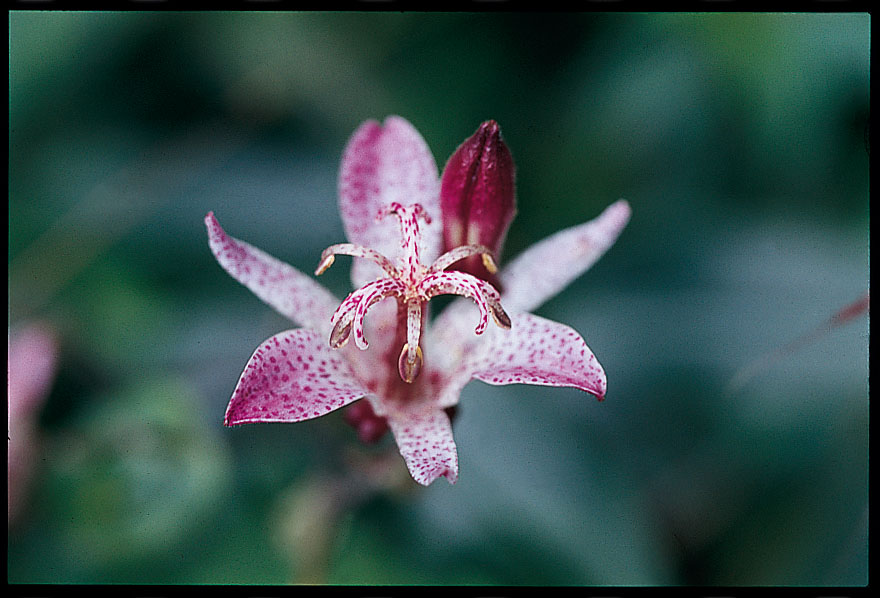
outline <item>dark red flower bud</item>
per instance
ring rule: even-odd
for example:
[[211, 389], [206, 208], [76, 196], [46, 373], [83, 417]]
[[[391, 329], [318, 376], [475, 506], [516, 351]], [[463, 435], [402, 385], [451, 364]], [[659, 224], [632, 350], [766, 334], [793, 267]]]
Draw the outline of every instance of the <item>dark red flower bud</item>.
[[[502, 139], [499, 125], [492, 119], [481, 124], [475, 133], [461, 144], [448, 160], [442, 175], [440, 197], [444, 231], [444, 252], [462, 245], [475, 244], [484, 245], [493, 251], [497, 261], [508, 229], [516, 213], [515, 186], [515, 170], [511, 153]], [[487, 280], [493, 279], [478, 256], [472, 256], [452, 267]]]

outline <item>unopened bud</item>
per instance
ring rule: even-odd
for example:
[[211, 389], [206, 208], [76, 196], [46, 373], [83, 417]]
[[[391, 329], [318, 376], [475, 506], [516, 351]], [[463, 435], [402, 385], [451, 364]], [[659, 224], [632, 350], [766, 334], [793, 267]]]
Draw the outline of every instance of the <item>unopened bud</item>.
[[[508, 228], [516, 213], [515, 188], [515, 170], [511, 154], [501, 137], [500, 127], [495, 121], [489, 120], [480, 125], [476, 132], [461, 144], [448, 160], [441, 181], [441, 205], [444, 233], [444, 252], [462, 245], [477, 244], [490, 248], [496, 256], [500, 254]], [[455, 269], [465, 271], [489, 281], [492, 273], [490, 268], [475, 255], [458, 263]]]

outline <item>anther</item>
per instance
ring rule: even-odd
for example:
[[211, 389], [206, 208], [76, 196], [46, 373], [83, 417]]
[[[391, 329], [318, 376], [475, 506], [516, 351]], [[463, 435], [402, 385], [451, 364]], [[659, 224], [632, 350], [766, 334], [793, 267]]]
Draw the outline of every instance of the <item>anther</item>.
[[423, 361], [423, 355], [420, 346], [416, 347], [415, 352], [411, 354], [409, 344], [405, 343], [399, 357], [398, 363], [400, 376], [406, 383], [412, 383], [420, 373]]
[[315, 271], [315, 275], [319, 276], [325, 272], [335, 261], [335, 255], [331, 253], [322, 259]]
[[508, 315], [500, 304], [496, 304], [492, 301], [490, 304], [490, 311], [496, 324], [500, 327], [506, 329], [511, 329], [512, 323]]
[[351, 318], [342, 317], [335, 324], [331, 332], [329, 342], [331, 348], [336, 349], [342, 348], [348, 342], [352, 328], [352, 322]]
[[487, 253], [481, 254], [482, 262], [487, 271], [491, 274], [496, 274], [498, 270], [497, 266], [491, 255]]

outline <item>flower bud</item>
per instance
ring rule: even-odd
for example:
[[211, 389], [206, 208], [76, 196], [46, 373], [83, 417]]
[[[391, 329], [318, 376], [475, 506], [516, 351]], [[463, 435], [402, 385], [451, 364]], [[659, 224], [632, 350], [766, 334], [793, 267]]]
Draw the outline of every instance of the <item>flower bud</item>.
[[[462, 245], [477, 244], [490, 248], [498, 259], [509, 226], [516, 213], [515, 196], [515, 170], [511, 154], [501, 137], [499, 125], [493, 120], [488, 120], [480, 125], [476, 132], [461, 144], [448, 160], [442, 176], [440, 197], [443, 222], [444, 252]], [[470, 273], [485, 280], [494, 278], [477, 255], [458, 262], [453, 268]]]

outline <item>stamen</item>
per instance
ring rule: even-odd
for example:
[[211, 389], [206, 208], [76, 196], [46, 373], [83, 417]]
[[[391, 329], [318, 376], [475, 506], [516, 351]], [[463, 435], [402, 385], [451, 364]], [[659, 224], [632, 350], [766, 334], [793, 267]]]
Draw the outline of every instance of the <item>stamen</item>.
[[369, 344], [364, 335], [363, 322], [365, 316], [370, 307], [379, 301], [391, 295], [396, 294], [404, 289], [398, 280], [393, 278], [382, 278], [367, 284], [361, 290], [367, 290], [360, 299], [354, 312], [353, 323], [353, 331], [355, 343], [360, 349], [364, 350], [368, 348]]
[[420, 346], [415, 346], [415, 351], [411, 351], [410, 343], [405, 343], [398, 360], [399, 372], [402, 379], [407, 383], [412, 383], [419, 374], [423, 363], [423, 355]]
[[493, 285], [481, 279], [477, 279], [484, 298], [488, 305], [493, 319], [498, 326], [504, 329], [510, 329], [512, 324], [510, 318], [503, 308], [500, 295]]
[[510, 318], [503, 308], [499, 300], [498, 300], [492, 295], [484, 292], [484, 295], [490, 308], [493, 319], [498, 326], [504, 329], [510, 329], [512, 325]]
[[319, 276], [325, 272], [335, 261], [335, 256], [332, 254], [325, 256], [324, 258], [322, 254], [322, 260], [315, 271], [315, 275]]
[[394, 277], [399, 275], [398, 271], [389, 259], [375, 250], [355, 244], [347, 243], [340, 243], [326, 248], [321, 255], [321, 260], [318, 267], [315, 272], [316, 276], [320, 275], [328, 269], [335, 261], [335, 254], [346, 255], [368, 259], [379, 265], [389, 276]]
[[366, 349], [369, 345], [364, 335], [363, 320], [368, 310], [377, 302], [389, 296], [400, 294], [403, 290], [401, 283], [395, 278], [381, 278], [370, 283], [351, 293], [339, 306], [331, 318], [331, 322], [334, 326], [331, 332], [330, 341], [331, 347], [338, 348], [345, 345], [352, 333], [355, 338], [355, 344], [361, 349]]
[[511, 322], [509, 317], [501, 306], [500, 296], [495, 288], [490, 284], [474, 276], [463, 272], [453, 271], [431, 273], [423, 279], [419, 286], [421, 292], [428, 299], [440, 294], [456, 294], [471, 298], [476, 304], [480, 311], [480, 320], [475, 330], [475, 334], [483, 334], [488, 323], [490, 313], [494, 321], [502, 328], [510, 328]]
[[418, 298], [407, 301], [407, 339], [408, 353], [407, 360], [410, 364], [415, 361], [417, 352], [420, 346], [420, 339], [422, 319], [422, 300]]
[[484, 253], [481, 255], [483, 264], [487, 271], [491, 274], [496, 274], [498, 270], [497, 265], [492, 257], [489, 253]]
[[415, 283], [424, 271], [420, 257], [420, 248], [421, 240], [418, 220], [420, 216], [427, 224], [431, 222], [429, 215], [419, 203], [404, 206], [397, 202], [392, 202], [384, 211], [379, 214], [380, 218], [388, 214], [394, 214], [398, 217], [401, 238], [400, 271], [411, 283]]
[[484, 265], [491, 274], [497, 273], [497, 267], [491, 254], [491, 250], [483, 245], [473, 245], [468, 245], [460, 246], [448, 251], [436, 259], [429, 269], [430, 272], [442, 271], [457, 262], [470, 256], [480, 254]]
[[346, 345], [350, 337], [351, 329], [351, 318], [343, 318], [338, 321], [331, 331], [329, 343], [332, 349], [339, 349]]
[[369, 348], [364, 333], [364, 319], [368, 310], [376, 303], [390, 296], [397, 297], [399, 309], [405, 304], [407, 312], [406, 339], [398, 359], [399, 376], [407, 383], [412, 383], [418, 376], [423, 366], [423, 355], [420, 343], [423, 309], [423, 304], [438, 294], [456, 294], [471, 298], [480, 309], [480, 320], [475, 329], [475, 334], [482, 334], [488, 325], [490, 315], [499, 328], [511, 328], [511, 320], [501, 305], [499, 292], [489, 283], [466, 272], [446, 271], [453, 263], [479, 254], [486, 269], [491, 275], [498, 271], [491, 251], [485, 246], [474, 244], [457, 247], [443, 254], [428, 269], [421, 264], [419, 256], [420, 235], [418, 219], [422, 218], [427, 223], [431, 222], [429, 215], [420, 204], [404, 205], [394, 202], [377, 215], [379, 219], [392, 213], [399, 219], [402, 251], [398, 268], [387, 258], [373, 249], [350, 243], [332, 245], [323, 251], [315, 274], [320, 275], [334, 263], [336, 255], [347, 255], [369, 259], [379, 265], [388, 276], [377, 279], [352, 292], [339, 306], [331, 318], [330, 346], [335, 349], [343, 348], [353, 335], [356, 346], [363, 350]]
[[422, 309], [422, 300], [417, 298], [411, 299], [407, 302], [407, 341], [412, 345], [419, 346], [421, 325]]
[[411, 204], [408, 206], [404, 206], [398, 202], [391, 202], [385, 209], [380, 212], [379, 216], [380, 220], [384, 215], [390, 214], [394, 214], [400, 217], [402, 213], [408, 214], [411, 212], [413, 216], [423, 218], [426, 224], [431, 224], [432, 220], [429, 213], [424, 208], [421, 204], [417, 203]]

